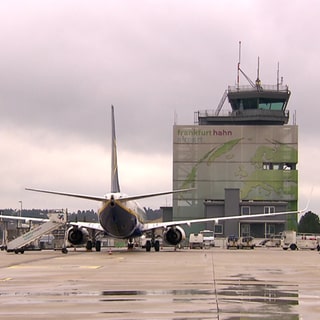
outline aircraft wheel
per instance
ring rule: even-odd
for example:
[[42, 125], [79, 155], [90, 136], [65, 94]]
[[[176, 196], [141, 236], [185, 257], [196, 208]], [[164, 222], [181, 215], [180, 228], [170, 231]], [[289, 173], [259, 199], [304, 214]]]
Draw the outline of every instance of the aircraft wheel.
[[87, 240], [86, 249], [89, 251], [91, 251], [93, 246], [92, 243], [92, 242], [90, 239], [88, 242]]
[[96, 251], [99, 252], [101, 251], [101, 241], [97, 240], [99, 241], [96, 241], [95, 246]]
[[62, 248], [62, 250], [61, 250], [63, 254], [67, 254], [68, 252], [67, 248]]
[[148, 240], [146, 242], [146, 251], [149, 252], [150, 252], [151, 248], [151, 242], [152, 241]]
[[130, 242], [129, 244], [129, 241], [127, 246], [128, 250], [132, 250], [134, 247], [134, 243], [132, 243]]
[[160, 251], [160, 244], [159, 240], [156, 240], [154, 244], [155, 251], [158, 252]]

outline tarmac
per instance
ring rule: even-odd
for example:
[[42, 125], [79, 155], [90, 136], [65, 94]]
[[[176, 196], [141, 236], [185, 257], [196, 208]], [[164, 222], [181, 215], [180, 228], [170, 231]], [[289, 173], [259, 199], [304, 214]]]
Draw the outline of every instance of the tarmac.
[[221, 248], [199, 250], [165, 248], [158, 252], [146, 252], [140, 248], [129, 251], [122, 249], [113, 250], [111, 254], [107, 248], [103, 248], [101, 252], [69, 251], [68, 255], [57, 251], [30, 251], [20, 254], [0, 252], [0, 319], [78, 319], [193, 319], [226, 319], [230, 320], [257, 319], [318, 319], [320, 312], [320, 271], [319, 264], [320, 254], [316, 251], [284, 251], [280, 248], [256, 248], [252, 250], [229, 250]]

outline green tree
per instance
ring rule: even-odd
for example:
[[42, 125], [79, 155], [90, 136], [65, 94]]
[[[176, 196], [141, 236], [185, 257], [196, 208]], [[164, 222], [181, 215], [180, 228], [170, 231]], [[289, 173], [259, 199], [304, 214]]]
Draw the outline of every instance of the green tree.
[[318, 215], [310, 211], [309, 211], [305, 213], [301, 218], [298, 225], [298, 232], [301, 233], [320, 233], [320, 220]]

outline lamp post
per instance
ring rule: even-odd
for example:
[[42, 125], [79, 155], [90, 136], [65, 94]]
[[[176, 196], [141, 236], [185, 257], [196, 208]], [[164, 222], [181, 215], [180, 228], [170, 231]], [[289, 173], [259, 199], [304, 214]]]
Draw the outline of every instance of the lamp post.
[[22, 214], [22, 206], [23, 202], [21, 200], [19, 201], [20, 205], [20, 213], [19, 215], [21, 218]]
[[[20, 205], [20, 210], [19, 215], [21, 218], [22, 214], [22, 206], [23, 202], [21, 200], [19, 201]], [[21, 220], [19, 220], [18, 223], [18, 228], [21, 228], [22, 224], [21, 225]]]

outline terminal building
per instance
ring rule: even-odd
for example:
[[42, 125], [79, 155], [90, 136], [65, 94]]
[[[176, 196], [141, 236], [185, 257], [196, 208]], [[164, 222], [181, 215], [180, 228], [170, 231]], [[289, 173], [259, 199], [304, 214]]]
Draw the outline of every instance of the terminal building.
[[[247, 86], [237, 85], [226, 90], [217, 109], [195, 112], [195, 125], [173, 125], [173, 189], [195, 188], [185, 193], [173, 195], [173, 203], [172, 216], [173, 220], [242, 215], [250, 215], [250, 218], [218, 222], [215, 226], [213, 223], [195, 224], [186, 229], [186, 233], [197, 232], [203, 229], [214, 229], [217, 236], [235, 235], [239, 236], [270, 237], [288, 228], [296, 228], [297, 216], [290, 214], [256, 219], [254, 214], [296, 210], [298, 197], [298, 127], [295, 123], [289, 125], [289, 113], [287, 109], [290, 93], [288, 87], [282, 84], [273, 85], [262, 85], [259, 79]], [[221, 114], [221, 108], [227, 98], [232, 109], [226, 113]]]

